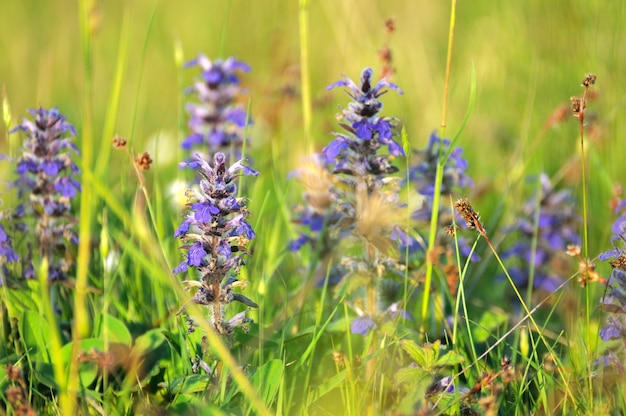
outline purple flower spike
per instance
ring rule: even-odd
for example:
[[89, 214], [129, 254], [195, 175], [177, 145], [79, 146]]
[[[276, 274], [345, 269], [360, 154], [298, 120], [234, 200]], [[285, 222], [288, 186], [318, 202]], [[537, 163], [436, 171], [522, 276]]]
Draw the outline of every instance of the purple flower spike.
[[[378, 98], [390, 89], [403, 93], [396, 85], [383, 79], [372, 86], [373, 72], [372, 68], [365, 68], [361, 74], [360, 86], [346, 76], [344, 80], [331, 84], [327, 89], [331, 89], [335, 87], [346, 87], [348, 95], [354, 100], [342, 111], [341, 116], [347, 123], [341, 125], [351, 135], [338, 135], [336, 139], [323, 149], [322, 153], [329, 165], [334, 164], [335, 171], [346, 173], [357, 174], [362, 172], [379, 176], [397, 171], [388, 160], [390, 156], [403, 156], [404, 152], [399, 143], [393, 139], [397, 134], [394, 130], [397, 119], [390, 117], [381, 117], [379, 113], [384, 105]], [[387, 146], [388, 155], [379, 155], [379, 149], [383, 146]], [[377, 159], [373, 164], [373, 159]]]
[[580, 218], [576, 211], [571, 194], [569, 190], [555, 191], [547, 175], [542, 174], [539, 179], [541, 187], [540, 193], [526, 202], [517, 222], [509, 228], [508, 232], [519, 237], [513, 246], [503, 252], [503, 258], [510, 259], [511, 267], [511, 275], [519, 288], [527, 287], [531, 271], [534, 276], [533, 287], [550, 292], [554, 291], [562, 282], [567, 271], [560, 272], [554, 268], [556, 261], [566, 250], [568, 245], [580, 245], [580, 238], [577, 232], [580, 222]]
[[244, 93], [240, 86], [240, 73], [249, 72], [251, 68], [246, 64], [231, 57], [225, 60], [212, 60], [201, 54], [195, 59], [188, 62], [184, 67], [199, 67], [201, 72], [198, 80], [187, 90], [196, 96], [197, 103], [189, 103], [186, 107], [189, 117], [188, 125], [191, 131], [181, 145], [186, 150], [197, 149], [210, 156], [218, 151], [228, 153], [234, 149], [236, 157], [241, 156], [241, 148], [247, 140], [244, 136], [244, 131], [247, 123], [251, 123], [247, 113], [237, 102]]
[[210, 165], [200, 154], [196, 153], [191, 161], [181, 163], [181, 166], [196, 169], [200, 177], [199, 192], [195, 192], [195, 200], [188, 203], [189, 209], [174, 235], [182, 241], [185, 259], [172, 272], [177, 273], [185, 273], [190, 269], [197, 270], [200, 280], [199, 288], [194, 297], [194, 301], [199, 304], [212, 306], [212, 322], [218, 333], [229, 334], [234, 327], [224, 317], [224, 307], [233, 301], [239, 301], [249, 306], [256, 305], [245, 296], [232, 292], [238, 271], [244, 263], [244, 254], [250, 254], [246, 246], [256, 235], [247, 221], [248, 213], [244, 198], [237, 198], [236, 182], [241, 175], [240, 171], [255, 176], [259, 173], [238, 161], [229, 166], [224, 153], [216, 152]]
[[[15, 220], [12, 228], [27, 233], [30, 229], [36, 237], [42, 255], [47, 255], [49, 262], [48, 277], [52, 280], [63, 280], [67, 278], [72, 266], [71, 260], [65, 254], [69, 247], [76, 244], [77, 238], [72, 217], [71, 202], [82, 189], [75, 175], [80, 172], [72, 158], [79, 153], [73, 142], [77, 131], [55, 107], [49, 110], [40, 108], [27, 111], [35, 118], [32, 120], [24, 118], [22, 123], [10, 132], [22, 131], [25, 136], [22, 153], [16, 162], [16, 171], [19, 178], [13, 183], [18, 190], [18, 196], [22, 201], [14, 214]], [[28, 253], [23, 270], [29, 270], [32, 262], [32, 253]]]

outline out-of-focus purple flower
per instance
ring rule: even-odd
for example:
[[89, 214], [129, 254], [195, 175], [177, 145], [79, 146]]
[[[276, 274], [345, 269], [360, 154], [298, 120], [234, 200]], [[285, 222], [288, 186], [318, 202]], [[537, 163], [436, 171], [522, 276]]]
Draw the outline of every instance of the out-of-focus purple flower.
[[[599, 308], [604, 312], [610, 314], [606, 319], [606, 325], [600, 329], [601, 340], [608, 341], [621, 338], [623, 347], [626, 337], [626, 221], [626, 200], [622, 200], [616, 206], [616, 213], [618, 217], [612, 226], [613, 235], [611, 239], [613, 248], [603, 253], [598, 257], [602, 260], [612, 259], [610, 263], [612, 268], [605, 293], [600, 302]], [[596, 363], [614, 367], [619, 374], [626, 374], [626, 368], [623, 364], [625, 351], [622, 347], [619, 353], [609, 350], [599, 357]]]
[[440, 139], [434, 131], [430, 136], [428, 144], [425, 150], [417, 152], [417, 162], [411, 166], [409, 173], [409, 179], [420, 194], [431, 200], [434, 196], [435, 179], [438, 161], [445, 155], [450, 152], [443, 166], [443, 177], [440, 191], [441, 195], [448, 195], [452, 193], [454, 189], [462, 188], [469, 188], [473, 187], [473, 181], [466, 173], [468, 166], [467, 160], [462, 157], [463, 148], [457, 147], [450, 151], [451, 142], [447, 139]]
[[4, 227], [0, 223], [0, 263], [4, 264], [6, 262], [13, 262], [17, 261], [19, 257], [13, 249], [11, 239], [5, 231]]
[[351, 324], [351, 333], [361, 335], [365, 336], [372, 330], [377, 328], [376, 324], [373, 321], [369, 316], [364, 315], [354, 319]]
[[[383, 107], [381, 96], [390, 89], [403, 94], [396, 85], [385, 79], [374, 82], [372, 68], [364, 68], [359, 84], [346, 77], [327, 88], [344, 87], [352, 100], [338, 116], [343, 133], [334, 133], [334, 138], [322, 150], [320, 154], [296, 170], [293, 174], [305, 187], [304, 198], [308, 205], [297, 211], [295, 222], [300, 226], [300, 234], [289, 244], [292, 251], [299, 250], [304, 244], [311, 244], [320, 260], [319, 265], [332, 265], [328, 268], [319, 267], [316, 273], [318, 285], [333, 284], [348, 285], [349, 275], [353, 274], [365, 279], [372, 292], [377, 291], [377, 284], [381, 281], [406, 277], [401, 271], [406, 266], [400, 262], [397, 246], [413, 251], [417, 249], [416, 242], [412, 240], [398, 226], [406, 217], [398, 194], [400, 178], [390, 176], [399, 170], [392, 163], [397, 156], [404, 156], [404, 150], [397, 141], [399, 135], [396, 118], [380, 115]], [[375, 328], [379, 318], [387, 313], [379, 310], [378, 302], [369, 297], [366, 313], [361, 313], [351, 324], [351, 333], [365, 335]], [[346, 292], [354, 291], [356, 287], [347, 287]]]
[[[321, 154], [293, 174], [306, 186], [305, 198], [310, 205], [300, 211], [297, 220], [305, 229], [290, 245], [291, 250], [297, 250], [305, 244], [319, 241], [324, 226], [333, 231], [325, 236], [326, 241], [332, 235], [334, 242], [322, 241], [323, 255], [329, 250], [344, 237], [350, 234], [349, 227], [355, 227], [356, 207], [355, 189], [359, 183], [365, 186], [367, 195], [381, 193], [389, 180], [388, 176], [398, 170], [392, 163], [394, 156], [404, 156], [403, 148], [394, 140], [398, 135], [396, 127], [397, 119], [379, 115], [383, 105], [379, 98], [390, 89], [403, 93], [396, 85], [384, 79], [373, 84], [373, 69], [365, 68], [362, 72], [361, 79], [358, 85], [348, 77], [332, 84], [327, 89], [344, 86], [352, 100], [339, 116], [341, 126], [347, 133], [334, 133], [335, 138], [321, 150]], [[398, 204], [386, 197], [391, 206]], [[354, 189], [349, 192], [346, 188]]]
[[580, 218], [574, 209], [575, 205], [569, 190], [554, 191], [548, 176], [543, 173], [540, 177], [541, 185], [540, 194], [530, 200], [525, 204], [517, 222], [509, 228], [508, 233], [516, 238], [514, 245], [503, 253], [503, 259], [509, 259], [511, 276], [518, 287], [522, 288], [527, 286], [532, 271], [534, 276], [533, 287], [550, 292], [555, 290], [562, 282], [563, 278], [555, 268], [555, 262], [566, 250], [569, 244], [577, 245], [581, 242], [577, 232], [580, 222]]
[[[377, 326], [373, 319], [369, 315], [364, 313], [359, 309], [356, 310], [360, 315], [353, 320], [351, 324], [351, 333], [366, 336], [371, 330], [375, 330]], [[400, 302], [395, 302], [390, 305], [377, 317], [383, 320], [387, 320], [394, 319], [398, 317], [404, 320], [408, 319], [413, 320], [413, 316], [407, 311], [400, 307]]]
[[241, 160], [228, 166], [225, 155], [219, 151], [214, 157], [211, 165], [197, 152], [190, 161], [181, 163], [182, 167], [196, 169], [200, 177], [199, 190], [188, 204], [189, 208], [182, 223], [175, 232], [175, 236], [185, 242], [183, 246], [185, 259], [174, 269], [174, 273], [183, 273], [191, 269], [197, 270], [200, 278], [200, 288], [193, 297], [196, 303], [211, 306], [211, 322], [219, 333], [227, 334], [233, 331], [235, 321], [239, 326], [243, 321], [239, 318], [231, 323], [224, 318], [224, 307], [234, 300], [256, 308], [255, 303], [241, 294], [233, 293], [233, 287], [237, 285], [237, 275], [244, 262], [244, 255], [250, 253], [246, 247], [255, 234], [247, 221], [248, 211], [243, 197], [237, 197], [236, 181], [242, 174], [257, 176], [258, 172], [244, 165]]
[[[380, 111], [384, 105], [378, 98], [391, 88], [402, 94], [401, 90], [394, 84], [383, 79], [372, 86], [373, 69], [367, 67], [362, 71], [360, 86], [349, 78], [331, 84], [327, 89], [331, 89], [335, 87], [346, 87], [348, 95], [354, 100], [342, 110], [341, 117], [345, 122], [340, 125], [351, 134], [336, 134], [336, 138], [322, 150], [322, 155], [327, 164], [334, 165], [334, 172], [355, 175], [384, 175], [398, 171], [389, 161], [390, 156], [405, 156], [402, 147], [393, 139], [398, 134], [393, 130], [397, 122], [396, 118], [379, 116]], [[380, 146], [387, 146], [388, 155], [379, 154]]]
[[[50, 280], [62, 280], [67, 278], [71, 263], [66, 253], [68, 245], [76, 244], [78, 240], [71, 211], [71, 200], [76, 197], [81, 188], [80, 183], [74, 176], [80, 172], [72, 157], [79, 152], [73, 143], [77, 131], [56, 108], [48, 110], [41, 108], [30, 110], [34, 120], [26, 119], [10, 132], [22, 131], [25, 136], [20, 157], [16, 160], [18, 179], [13, 183], [18, 190], [18, 196], [22, 201], [13, 214], [16, 219], [15, 229], [24, 232], [32, 229], [37, 238], [41, 254], [48, 257], [49, 265], [48, 275]], [[29, 266], [24, 266], [24, 271], [28, 270]], [[28, 263], [32, 260], [29, 256]]]
[[[11, 237], [6, 233], [4, 226], [0, 223], [0, 286], [4, 286], [5, 282], [9, 277], [11, 273], [7, 265], [10, 263], [14, 263], [18, 261], [19, 257], [13, 248], [12, 241]], [[0, 219], [2, 218], [0, 215]]]
[[186, 108], [190, 117], [188, 123], [191, 133], [183, 140], [182, 147], [186, 150], [196, 149], [209, 156], [219, 152], [229, 153], [234, 150], [235, 157], [241, 156], [241, 148], [246, 140], [244, 133], [248, 117], [246, 111], [236, 102], [243, 93], [240, 83], [240, 73], [250, 71], [250, 67], [246, 64], [231, 57], [225, 60], [220, 59], [211, 61], [204, 55], [200, 54], [197, 58], [189, 62], [184, 66], [189, 67], [196, 66], [200, 68], [201, 74], [192, 87], [188, 88], [187, 92], [196, 94], [197, 103], [188, 103]]
[[[409, 169], [409, 185], [416, 190], [418, 194], [422, 196], [421, 206], [411, 213], [411, 217], [419, 224], [429, 224], [433, 215], [434, 205], [436, 172], [438, 164], [443, 160], [443, 169], [442, 182], [439, 191], [439, 195], [448, 196], [455, 192], [465, 192], [473, 186], [473, 182], [466, 172], [468, 168], [468, 161], [462, 157], [463, 149], [459, 147], [451, 148], [451, 142], [447, 138], [442, 139], [434, 132], [430, 135], [426, 149], [414, 151], [413, 161]], [[453, 214], [448, 204], [443, 203], [437, 208], [439, 217], [444, 221], [451, 221]], [[471, 248], [464, 237], [456, 236], [460, 252], [465, 256], [470, 255]], [[477, 261], [481, 258], [474, 252], [470, 256], [470, 261]], [[459, 221], [460, 226], [465, 228], [465, 222]], [[451, 245], [451, 240], [441, 243], [447, 245]], [[443, 202], [448, 198], [442, 198]]]

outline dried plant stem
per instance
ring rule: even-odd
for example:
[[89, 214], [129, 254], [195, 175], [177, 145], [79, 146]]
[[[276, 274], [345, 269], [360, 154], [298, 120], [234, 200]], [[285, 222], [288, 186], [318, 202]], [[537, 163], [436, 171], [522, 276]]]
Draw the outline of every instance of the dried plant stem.
[[[425, 331], [425, 322], [428, 311], [433, 271], [433, 260], [431, 254], [435, 247], [437, 231], [438, 231], [440, 198], [440, 192], [437, 191], [441, 188], [443, 177], [443, 165], [445, 162], [442, 157], [441, 149], [440, 147], [436, 171], [434, 189], [433, 208], [430, 225], [427, 255], [426, 256], [426, 273], [422, 300], [421, 321], [421, 332]], [[442, 111], [442, 116], [440, 132], [440, 137], [445, 137], [446, 122], [447, 114], [447, 105], [450, 75], [451, 69], [451, 60], [454, 41], [454, 33], [456, 14], [456, 0], [451, 0], [451, 11], [449, 27], [449, 36], [444, 87]]]
[[[584, 143], [584, 114], [586, 98], [588, 90], [588, 85], [585, 85], [581, 99], [580, 111], [577, 115], [579, 122], [579, 129], [581, 156], [582, 203], [583, 211], [583, 256], [585, 265], [582, 278], [585, 283], [587, 283], [589, 278], [588, 247], [588, 225], [586, 179], [586, 167]], [[585, 284], [585, 316], [587, 332], [587, 345], [590, 350], [592, 342], [591, 331], [587, 329], [590, 328], [590, 319], [591, 303], [589, 289], [589, 285]], [[588, 358], [587, 363], [588, 375], [587, 380], [587, 384], [591, 409], [593, 409], [593, 404], [592, 363], [593, 358], [591, 354], [587, 354]]]

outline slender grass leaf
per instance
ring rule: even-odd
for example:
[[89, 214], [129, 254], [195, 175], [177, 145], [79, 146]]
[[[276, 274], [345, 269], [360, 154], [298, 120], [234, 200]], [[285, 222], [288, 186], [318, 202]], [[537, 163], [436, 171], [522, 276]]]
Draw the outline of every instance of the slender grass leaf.
[[27, 350], [29, 350], [31, 357], [36, 356], [50, 363], [50, 357], [46, 352], [51, 341], [51, 330], [50, 326], [44, 317], [33, 311], [26, 311], [21, 315], [20, 324], [20, 330], [24, 344]]

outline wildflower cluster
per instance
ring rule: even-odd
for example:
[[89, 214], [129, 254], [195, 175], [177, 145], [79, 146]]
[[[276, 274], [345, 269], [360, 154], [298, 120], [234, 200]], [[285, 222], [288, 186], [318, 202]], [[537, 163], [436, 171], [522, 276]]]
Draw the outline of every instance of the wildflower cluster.
[[518, 288], [527, 287], [530, 283], [534, 288], [550, 292], [554, 291], [563, 280], [558, 271], [562, 268], [559, 263], [568, 245], [580, 245], [580, 238], [576, 231], [580, 224], [580, 218], [575, 211], [571, 194], [569, 190], [555, 191], [547, 175], [541, 174], [540, 179], [541, 188], [538, 195], [526, 202], [517, 222], [509, 230], [510, 234], [518, 236], [516, 243], [502, 254], [504, 259], [517, 259], [516, 263], [508, 270]]
[[[402, 265], [392, 257], [396, 247], [392, 239], [404, 239], [406, 235], [397, 224], [403, 219], [398, 194], [398, 178], [389, 176], [399, 170], [391, 164], [394, 157], [404, 156], [404, 150], [396, 140], [398, 134], [396, 130], [397, 119], [379, 115], [383, 105], [379, 98], [390, 89], [402, 93], [396, 85], [383, 78], [374, 84], [372, 68], [362, 70], [360, 85], [348, 78], [332, 84], [327, 88], [344, 87], [352, 100], [338, 117], [344, 132], [335, 134], [335, 139], [322, 149], [321, 154], [310, 159], [295, 174], [306, 189], [304, 198], [309, 204], [300, 214], [298, 220], [305, 230], [291, 245], [292, 250], [297, 250], [305, 243], [317, 244], [323, 259], [335, 253], [342, 253], [331, 273], [332, 284], [340, 280], [348, 293], [366, 286], [370, 292], [375, 292], [377, 283], [390, 275], [402, 277]], [[369, 295], [364, 313], [356, 302], [354, 307], [359, 317], [353, 322], [353, 332], [365, 334], [376, 326], [372, 319], [401, 314], [405, 311], [397, 312], [397, 305], [389, 306], [394, 310], [378, 314], [378, 301], [372, 299], [381, 297], [379, 292], [376, 296]], [[351, 279], [341, 279], [349, 275]]]
[[[404, 155], [403, 149], [394, 139], [397, 134], [394, 130], [397, 120], [390, 117], [382, 117], [378, 115], [384, 104], [378, 98], [390, 88], [402, 93], [396, 85], [383, 79], [372, 86], [373, 70], [367, 67], [362, 73], [360, 87], [348, 78], [330, 85], [327, 89], [343, 86], [347, 87], [347, 93], [354, 100], [340, 113], [341, 127], [349, 133], [335, 133], [335, 139], [323, 148], [320, 156], [315, 156], [295, 173], [306, 188], [305, 197], [309, 205], [299, 217], [299, 222], [307, 228], [309, 232], [304, 232], [291, 246], [294, 251], [300, 248], [304, 243], [317, 241], [320, 232], [325, 228], [329, 229], [330, 237], [336, 243], [347, 236], [353, 228], [357, 228], [368, 234], [372, 225], [379, 225], [368, 221], [376, 219], [396, 221], [392, 214], [393, 208], [391, 204], [383, 209], [383, 205], [396, 203], [397, 195], [383, 192], [383, 188], [390, 180], [386, 176], [399, 170], [391, 162], [392, 157]], [[388, 148], [388, 154], [380, 154], [380, 149], [384, 146]], [[384, 210], [389, 210], [385, 216]], [[387, 224], [380, 224], [386, 228]]]
[[[79, 154], [73, 142], [77, 131], [56, 108], [49, 110], [40, 108], [29, 112], [34, 115], [34, 120], [26, 119], [11, 132], [20, 131], [25, 133], [22, 156], [17, 160], [17, 173], [19, 177], [14, 183], [18, 190], [18, 196], [23, 203], [17, 206], [13, 215], [15, 219], [15, 231], [25, 233], [34, 232], [41, 255], [49, 259], [48, 278], [53, 281], [66, 279], [73, 263], [68, 246], [77, 244], [78, 240], [74, 225], [75, 221], [71, 213], [71, 202], [77, 195], [81, 188], [75, 176], [80, 171], [72, 159], [72, 154]], [[26, 265], [23, 272], [23, 278], [33, 277], [32, 259], [29, 251]]]
[[187, 63], [186, 67], [198, 66], [201, 70], [201, 76], [187, 91], [195, 93], [198, 103], [188, 103], [186, 108], [190, 116], [188, 124], [191, 132], [182, 143], [182, 147], [186, 150], [196, 149], [207, 155], [212, 155], [219, 151], [229, 155], [232, 150], [237, 158], [241, 156], [241, 148], [245, 142], [244, 131], [247, 120], [247, 113], [236, 101], [242, 93], [240, 83], [239, 72], [248, 72], [250, 69], [248, 65], [233, 58], [211, 61], [201, 53], [197, 58]]
[[[470, 256], [470, 261], [479, 261], [479, 257], [471, 248], [465, 237], [456, 236], [456, 242], [450, 237], [455, 235], [454, 229], [452, 225], [454, 213], [449, 202], [454, 192], [463, 192], [473, 186], [473, 181], [466, 172], [469, 166], [467, 160], [463, 158], [463, 149], [459, 147], [452, 147], [450, 140], [440, 138], [434, 131], [430, 136], [426, 148], [422, 150], [414, 150], [412, 154], [412, 162], [409, 168], [408, 177], [410, 188], [417, 192], [418, 197], [413, 199], [421, 203], [411, 213], [411, 217], [415, 222], [415, 229], [412, 237], [401, 241], [403, 249], [408, 250], [410, 256], [407, 260], [412, 267], [417, 268], [424, 264], [431, 219], [435, 208], [439, 224], [450, 224], [444, 228], [445, 233], [436, 235], [433, 253], [437, 253], [436, 257], [431, 258], [436, 266], [440, 266], [447, 279], [451, 293], [455, 293], [459, 277], [459, 273], [454, 254], [457, 244], [461, 255]], [[441, 183], [437, 195], [436, 190], [437, 172], [439, 168], [442, 172]], [[466, 227], [464, 222], [459, 219], [457, 226]], [[441, 197], [438, 203], [435, 207], [435, 196]]]
[[0, 223], [0, 286], [4, 285], [5, 278], [10, 275], [10, 271], [6, 264], [13, 263], [18, 261], [19, 257], [14, 250], [12, 240], [10, 236], [7, 233], [3, 225]]
[[442, 183], [439, 191], [442, 196], [451, 195], [456, 188], [469, 188], [473, 187], [473, 182], [466, 172], [468, 165], [467, 160], [462, 157], [463, 149], [459, 147], [450, 150], [451, 143], [449, 139], [440, 139], [434, 131], [430, 137], [426, 149], [416, 152], [416, 161], [409, 169], [409, 179], [419, 194], [424, 198], [422, 206], [412, 214], [414, 218], [421, 221], [429, 221], [432, 214], [437, 166], [442, 157], [446, 157], [443, 167]]
[[[607, 260], [612, 259], [610, 263], [612, 269], [605, 294], [600, 301], [600, 306], [603, 311], [610, 313], [607, 318], [606, 324], [600, 331], [600, 337], [605, 341], [616, 339], [626, 339], [626, 200], [621, 200], [615, 207], [618, 217], [612, 226], [613, 235], [611, 239], [613, 244], [613, 248], [601, 254], [598, 260]], [[615, 352], [609, 350], [599, 359], [606, 365], [613, 365], [621, 375], [626, 373], [626, 367], [623, 363], [623, 358], [618, 357]]]
[[[197, 152], [189, 162], [181, 162], [179, 166], [195, 169], [201, 178], [197, 191], [188, 191], [189, 208], [184, 220], [175, 232], [175, 236], [183, 241], [184, 259], [174, 270], [174, 274], [185, 272], [190, 268], [197, 270], [199, 281], [192, 283], [197, 289], [192, 300], [197, 304], [210, 306], [211, 324], [219, 334], [229, 334], [236, 326], [242, 326], [252, 321], [242, 312], [229, 320], [225, 319], [225, 306], [235, 300], [251, 307], [258, 307], [255, 303], [241, 294], [232, 290], [245, 284], [238, 280], [238, 274], [246, 255], [250, 254], [247, 245], [255, 237], [255, 233], [247, 221], [248, 213], [244, 198], [237, 196], [236, 180], [243, 174], [256, 176], [258, 172], [244, 165], [241, 160], [228, 166], [224, 154], [219, 152], [214, 155], [212, 166]], [[189, 331], [193, 332], [193, 322], [190, 327]]]

